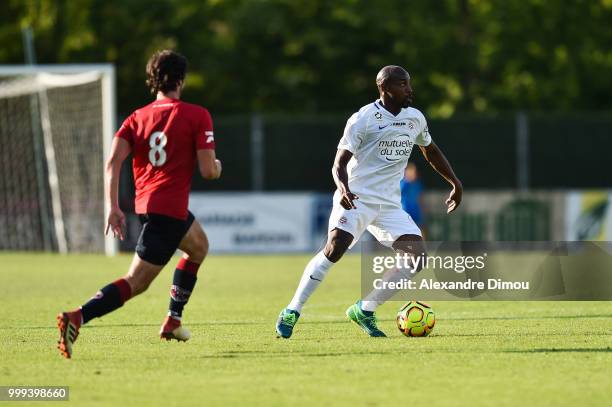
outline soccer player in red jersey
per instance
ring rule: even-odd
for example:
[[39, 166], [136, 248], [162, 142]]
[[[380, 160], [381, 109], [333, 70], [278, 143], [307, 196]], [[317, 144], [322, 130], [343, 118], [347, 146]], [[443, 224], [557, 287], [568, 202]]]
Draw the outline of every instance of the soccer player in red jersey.
[[187, 59], [176, 52], [166, 50], [153, 54], [147, 64], [147, 84], [157, 99], [132, 113], [125, 121], [115, 136], [105, 172], [105, 197], [110, 208], [107, 220], [106, 233], [110, 231], [119, 239], [124, 239], [125, 216], [118, 204], [118, 190], [120, 169], [123, 161], [132, 153], [136, 194], [135, 208], [143, 227], [139, 237], [135, 255], [126, 275], [104, 287], [84, 305], [73, 311], [60, 313], [57, 317], [60, 332], [59, 349], [63, 356], [71, 358], [72, 346], [78, 335], [80, 327], [92, 319], [109, 313], [120, 307], [129, 299], [145, 291], [178, 248], [184, 253], [175, 270], [171, 288], [169, 311], [160, 331], [161, 338], [185, 341], [191, 336], [181, 324], [182, 311], [195, 286], [197, 272], [208, 251], [208, 240], [201, 226], [188, 210], [188, 200], [193, 172], [197, 163], [202, 178], [214, 180], [221, 176], [221, 162], [216, 158], [214, 136], [211, 116], [205, 108], [180, 101], [180, 96], [186, 75]]

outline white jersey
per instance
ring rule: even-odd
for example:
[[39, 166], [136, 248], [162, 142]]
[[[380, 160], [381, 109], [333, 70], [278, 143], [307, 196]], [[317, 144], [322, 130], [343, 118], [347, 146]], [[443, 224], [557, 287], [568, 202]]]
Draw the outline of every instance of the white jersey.
[[[432, 142], [424, 115], [418, 110], [410, 107], [402, 109], [396, 117], [384, 108], [379, 100], [363, 107], [349, 118], [342, 137], [337, 148], [350, 151], [353, 155], [347, 166], [349, 189], [360, 198], [355, 204], [360, 202], [391, 205], [401, 207], [400, 182], [403, 177], [406, 165], [414, 145], [427, 146]], [[339, 200], [338, 191], [336, 191], [335, 201]]]

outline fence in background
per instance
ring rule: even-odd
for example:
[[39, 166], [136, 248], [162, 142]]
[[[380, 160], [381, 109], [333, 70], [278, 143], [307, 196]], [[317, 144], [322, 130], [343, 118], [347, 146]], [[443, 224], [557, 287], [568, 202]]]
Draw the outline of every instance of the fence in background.
[[[605, 171], [612, 145], [612, 115], [587, 114], [570, 116], [519, 113], [515, 115], [488, 117], [466, 115], [444, 120], [429, 120], [429, 128], [434, 139], [448, 157], [467, 189], [513, 189], [607, 188], [612, 186], [612, 171]], [[336, 148], [349, 113], [338, 115], [278, 115], [219, 117], [215, 119], [218, 155], [224, 161], [224, 175], [221, 181], [212, 183], [194, 178], [195, 190], [223, 191], [235, 190], [290, 191], [310, 191], [327, 192], [334, 188], [330, 172]], [[439, 176], [429, 168], [419, 151], [414, 151], [412, 157], [419, 167], [426, 187], [430, 189], [439, 189], [445, 187]]]

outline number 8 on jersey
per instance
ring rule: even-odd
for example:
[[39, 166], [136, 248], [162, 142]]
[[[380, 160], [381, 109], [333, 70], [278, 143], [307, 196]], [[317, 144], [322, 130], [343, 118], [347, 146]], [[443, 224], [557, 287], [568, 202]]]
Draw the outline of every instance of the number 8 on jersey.
[[167, 157], [166, 152], [164, 149], [167, 143], [167, 136], [162, 132], [157, 131], [157, 132], [152, 133], [149, 140], [149, 144], [151, 148], [149, 152], [149, 160], [153, 166], [158, 167], [163, 165], [166, 161]]

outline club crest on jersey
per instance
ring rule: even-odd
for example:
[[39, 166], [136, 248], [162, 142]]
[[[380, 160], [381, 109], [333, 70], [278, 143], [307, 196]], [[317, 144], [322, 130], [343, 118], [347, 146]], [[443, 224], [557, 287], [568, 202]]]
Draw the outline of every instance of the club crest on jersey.
[[382, 115], [380, 112], [375, 112], [375, 114], [374, 115], [377, 121], [382, 121], [383, 116]]
[[339, 223], [341, 224], [345, 224], [347, 222], [347, 218], [344, 216], [343, 216], [339, 219]]

